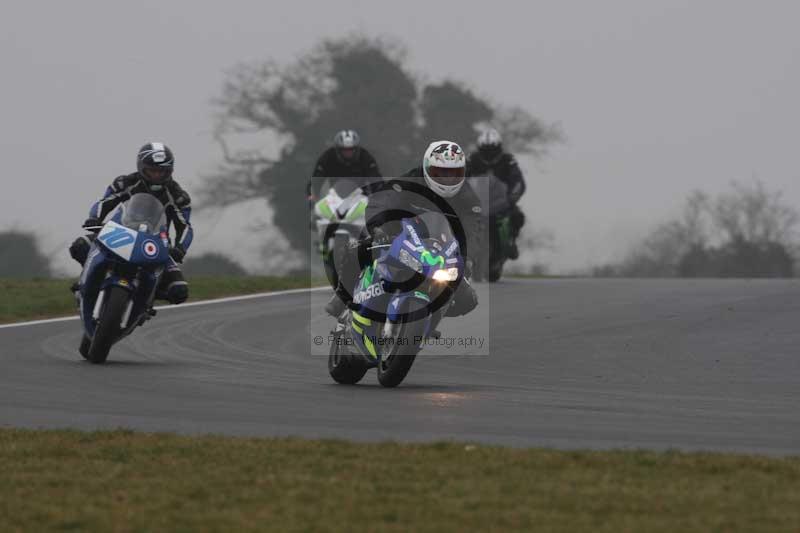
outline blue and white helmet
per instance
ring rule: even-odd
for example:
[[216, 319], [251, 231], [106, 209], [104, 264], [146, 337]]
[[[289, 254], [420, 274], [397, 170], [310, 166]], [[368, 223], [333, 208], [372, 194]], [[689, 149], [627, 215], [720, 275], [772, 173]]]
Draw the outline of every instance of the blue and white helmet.
[[455, 196], [460, 190], [465, 182], [466, 164], [465, 155], [460, 145], [452, 141], [442, 140], [432, 142], [426, 150], [423, 160], [423, 174], [428, 187], [440, 196], [447, 198]]
[[172, 177], [174, 166], [174, 157], [172, 152], [164, 143], [158, 142], [150, 142], [141, 147], [137, 155], [137, 170], [140, 176], [151, 189], [158, 190], [166, 184]]
[[357, 132], [353, 130], [340, 130], [334, 137], [334, 146], [338, 157], [344, 161], [351, 161], [357, 159], [359, 147], [360, 147], [360, 138]]

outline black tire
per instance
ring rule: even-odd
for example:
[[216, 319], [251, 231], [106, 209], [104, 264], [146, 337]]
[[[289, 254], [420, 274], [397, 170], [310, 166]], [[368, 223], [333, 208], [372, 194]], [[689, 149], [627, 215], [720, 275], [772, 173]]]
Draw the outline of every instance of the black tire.
[[81, 343], [79, 347], [79, 352], [85, 360], [89, 360], [89, 351], [91, 344], [91, 339], [84, 333], [82, 337]]
[[424, 331], [424, 321], [420, 320], [415, 322], [405, 322], [401, 323], [390, 352], [382, 358], [377, 368], [378, 380], [383, 387], [389, 388], [398, 386], [405, 378], [410, 370], [416, 356], [420, 352]]
[[349, 252], [350, 238], [349, 234], [337, 233], [334, 236], [334, 240], [332, 253], [334, 262], [333, 265], [337, 272], [337, 276], [341, 269], [346, 256]]
[[489, 270], [487, 278], [489, 282], [493, 283], [498, 281], [501, 278], [503, 269], [503, 261], [497, 261], [493, 262], [489, 267]]
[[106, 296], [89, 350], [87, 359], [94, 364], [103, 364], [106, 360], [113, 343], [117, 340], [120, 334], [120, 323], [130, 296], [125, 289], [114, 286], [107, 290]]
[[332, 343], [329, 353], [328, 366], [329, 373], [334, 380], [339, 384], [352, 385], [357, 384], [364, 376], [368, 369], [367, 365], [357, 357], [349, 354], [345, 346], [342, 345], [343, 335], [336, 337]]

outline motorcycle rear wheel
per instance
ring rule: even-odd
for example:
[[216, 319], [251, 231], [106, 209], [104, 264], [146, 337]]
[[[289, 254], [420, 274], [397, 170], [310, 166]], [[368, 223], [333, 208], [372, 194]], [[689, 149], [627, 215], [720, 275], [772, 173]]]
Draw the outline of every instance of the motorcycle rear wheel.
[[343, 341], [345, 334], [340, 334], [333, 339], [329, 353], [328, 366], [329, 373], [334, 380], [339, 384], [352, 385], [357, 384], [364, 376], [368, 369], [367, 365], [357, 357], [353, 356], [349, 351]]

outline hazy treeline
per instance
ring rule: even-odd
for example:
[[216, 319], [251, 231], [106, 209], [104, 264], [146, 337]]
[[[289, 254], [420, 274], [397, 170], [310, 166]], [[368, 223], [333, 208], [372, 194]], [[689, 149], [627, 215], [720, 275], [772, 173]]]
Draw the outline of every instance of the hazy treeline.
[[38, 240], [34, 233], [14, 230], [0, 232], [0, 277], [15, 278], [50, 277], [51, 273], [50, 260], [40, 250]]
[[687, 198], [681, 216], [659, 225], [644, 239], [633, 247], [628, 256], [620, 263], [594, 268], [594, 276], [648, 277], [793, 277], [798, 250], [797, 231], [800, 214], [797, 209], [783, 202], [780, 192], [770, 191], [759, 181], [750, 184], [733, 183], [729, 190], [712, 197], [703, 191], [695, 191]]

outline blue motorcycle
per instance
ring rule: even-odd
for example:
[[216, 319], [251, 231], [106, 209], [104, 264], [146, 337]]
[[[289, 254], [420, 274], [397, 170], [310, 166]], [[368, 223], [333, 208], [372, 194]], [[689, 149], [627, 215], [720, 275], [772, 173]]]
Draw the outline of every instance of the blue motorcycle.
[[359, 382], [370, 368], [376, 368], [379, 383], [385, 387], [395, 387], [403, 381], [426, 340], [435, 336], [436, 328], [450, 306], [456, 288], [463, 278], [464, 262], [453, 228], [457, 221], [441, 213], [430, 211], [413, 218], [401, 219], [402, 232], [393, 239], [392, 243], [378, 247], [378, 257], [364, 269], [354, 290], [352, 307], [343, 312], [333, 332], [328, 364], [330, 376], [340, 384], [354, 384]]
[[169, 261], [169, 243], [164, 206], [152, 194], [134, 194], [128, 201], [120, 205], [107, 222], [101, 227], [88, 255], [80, 278], [77, 296], [80, 315], [85, 333], [79, 351], [83, 357], [95, 364], [101, 364], [105, 362], [112, 346], [155, 314], [152, 306], [159, 281]]

